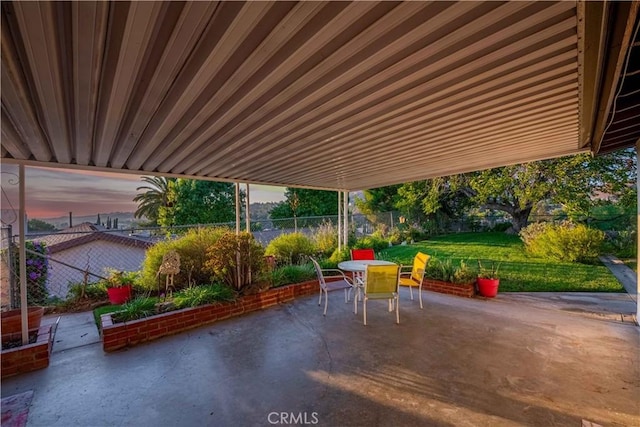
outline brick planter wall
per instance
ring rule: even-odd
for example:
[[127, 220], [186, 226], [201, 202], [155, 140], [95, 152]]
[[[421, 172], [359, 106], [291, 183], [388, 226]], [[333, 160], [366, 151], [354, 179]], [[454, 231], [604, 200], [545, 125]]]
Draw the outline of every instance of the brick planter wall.
[[216, 304], [178, 310], [128, 322], [114, 324], [110, 314], [103, 315], [101, 319], [102, 325], [103, 351], [110, 352], [123, 348], [213, 323], [218, 320], [225, 319], [291, 301], [297, 297], [315, 294], [319, 292], [318, 280], [308, 282], [271, 289], [261, 293], [240, 297], [236, 302]]
[[39, 328], [37, 339], [35, 343], [2, 351], [0, 356], [1, 360], [1, 379], [19, 374], [34, 371], [48, 367], [50, 354], [52, 345], [52, 325], [43, 325]]
[[429, 279], [424, 279], [423, 284], [423, 290], [427, 290], [441, 293], [459, 296], [464, 297], [473, 297], [475, 293], [475, 287], [474, 283], [466, 284], [461, 285], [452, 283]]

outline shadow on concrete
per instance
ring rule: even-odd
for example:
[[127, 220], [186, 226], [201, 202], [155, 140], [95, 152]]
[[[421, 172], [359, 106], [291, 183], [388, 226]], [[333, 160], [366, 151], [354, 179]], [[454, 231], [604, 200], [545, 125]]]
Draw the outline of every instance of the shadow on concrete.
[[276, 425], [272, 421], [284, 415], [302, 425], [306, 415], [307, 424], [334, 426], [580, 425], [582, 419], [605, 425], [640, 425], [640, 410], [637, 398], [640, 389], [639, 328], [622, 323], [604, 322], [559, 311], [500, 301], [501, 294], [494, 300], [465, 299], [426, 292], [424, 311], [402, 291], [400, 325], [396, 325], [384, 301], [374, 301], [368, 309], [369, 325], [363, 327], [361, 315], [352, 314], [352, 304], [344, 304], [339, 294], [330, 295], [329, 310], [325, 318], [314, 297], [303, 298], [290, 303], [111, 354], [103, 354], [100, 344], [88, 345], [57, 353], [49, 369], [2, 381], [3, 396], [32, 389], [36, 392], [29, 417], [30, 425], [64, 426], [83, 425], [201, 426]]

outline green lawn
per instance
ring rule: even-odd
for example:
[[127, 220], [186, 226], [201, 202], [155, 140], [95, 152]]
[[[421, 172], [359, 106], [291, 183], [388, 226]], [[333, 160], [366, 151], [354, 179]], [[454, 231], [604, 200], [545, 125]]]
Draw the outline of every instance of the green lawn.
[[115, 312], [120, 310], [122, 306], [120, 305], [108, 305], [100, 307], [94, 309], [93, 313], [95, 322], [99, 330], [101, 329], [101, 316], [108, 313]]
[[422, 251], [440, 259], [451, 258], [455, 261], [464, 260], [475, 267], [478, 259], [490, 266], [491, 261], [499, 262], [500, 291], [525, 292], [560, 292], [565, 291], [588, 292], [624, 292], [623, 287], [604, 265], [590, 265], [552, 261], [532, 257], [526, 254], [522, 243], [518, 236], [508, 235], [504, 233], [461, 233], [435, 237], [428, 240], [405, 246], [395, 246], [382, 251], [380, 257], [404, 264], [410, 264], [416, 252]]

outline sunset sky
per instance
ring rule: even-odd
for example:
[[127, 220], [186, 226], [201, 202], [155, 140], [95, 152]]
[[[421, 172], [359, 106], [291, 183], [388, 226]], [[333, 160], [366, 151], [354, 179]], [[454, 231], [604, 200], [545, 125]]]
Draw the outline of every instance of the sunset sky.
[[[49, 218], [67, 215], [70, 211], [79, 216], [116, 212], [134, 212], [137, 206], [132, 200], [137, 193], [136, 188], [143, 184], [138, 175], [59, 169], [26, 167], [26, 210], [29, 218]], [[12, 184], [10, 180], [17, 182], [18, 165], [2, 164], [2, 199], [0, 207], [4, 209], [18, 208], [18, 184]], [[268, 202], [284, 200], [284, 188], [259, 185], [251, 185], [250, 202]]]

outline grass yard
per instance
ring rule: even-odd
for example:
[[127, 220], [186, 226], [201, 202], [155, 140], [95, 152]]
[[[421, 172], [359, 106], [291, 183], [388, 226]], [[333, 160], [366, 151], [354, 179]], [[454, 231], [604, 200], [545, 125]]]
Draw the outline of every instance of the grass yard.
[[623, 287], [604, 265], [590, 265], [553, 261], [532, 257], [527, 254], [519, 237], [502, 233], [460, 233], [436, 237], [410, 245], [388, 248], [380, 253], [381, 258], [404, 264], [410, 264], [415, 254], [419, 251], [425, 252], [439, 259], [451, 258], [455, 262], [465, 260], [469, 265], [476, 266], [478, 258], [485, 266], [490, 266], [492, 261], [499, 263], [500, 291], [513, 292], [624, 292]]
[[104, 314], [115, 312], [120, 310], [122, 306], [120, 305], [107, 305], [105, 306], [99, 307], [95, 309], [94, 309], [93, 313], [95, 322], [98, 329], [99, 331], [101, 328], [101, 316]]

